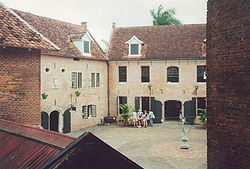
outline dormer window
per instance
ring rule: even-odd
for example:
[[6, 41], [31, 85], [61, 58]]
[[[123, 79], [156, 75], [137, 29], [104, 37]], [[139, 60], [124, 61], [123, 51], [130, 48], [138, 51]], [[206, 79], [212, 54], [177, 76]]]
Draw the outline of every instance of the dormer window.
[[93, 41], [93, 40], [89, 33], [87, 31], [86, 33], [82, 38], [82, 49], [83, 55], [87, 56], [91, 56], [91, 41]]
[[90, 42], [88, 41], [83, 41], [83, 46], [84, 50], [83, 48], [84, 52], [84, 53], [88, 53], [89, 55], [90, 51]]
[[131, 56], [141, 56], [141, 46], [143, 43], [143, 42], [139, 40], [136, 36], [133, 36], [131, 39], [126, 42], [126, 44], [130, 45], [129, 46], [129, 48], [128, 55]]

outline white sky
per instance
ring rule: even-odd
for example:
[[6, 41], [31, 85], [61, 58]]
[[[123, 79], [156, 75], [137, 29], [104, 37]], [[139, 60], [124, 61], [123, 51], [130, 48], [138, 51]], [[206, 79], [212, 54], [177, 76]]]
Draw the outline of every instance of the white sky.
[[150, 14], [150, 9], [156, 9], [161, 3], [166, 8], [176, 8], [176, 17], [184, 24], [191, 24], [206, 23], [206, 12], [207, 0], [0, 0], [1, 2], [5, 3], [8, 7], [31, 13], [56, 19], [72, 23], [79, 24], [84, 21], [88, 22], [88, 28], [91, 33], [102, 47], [106, 46], [100, 41], [103, 39], [108, 41], [111, 33], [112, 22], [116, 22], [117, 27], [136, 26], [141, 26], [152, 25], [152, 18]]

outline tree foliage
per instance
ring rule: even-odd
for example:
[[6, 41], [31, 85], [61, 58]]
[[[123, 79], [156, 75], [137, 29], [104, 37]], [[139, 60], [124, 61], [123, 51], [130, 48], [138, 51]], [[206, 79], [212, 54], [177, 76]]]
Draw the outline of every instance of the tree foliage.
[[175, 9], [173, 8], [168, 9], [164, 9], [163, 5], [161, 4], [156, 11], [155, 9], [151, 10], [150, 11], [151, 15], [153, 18], [153, 25], [174, 25], [181, 24], [181, 23], [178, 19], [174, 17], [175, 13]]

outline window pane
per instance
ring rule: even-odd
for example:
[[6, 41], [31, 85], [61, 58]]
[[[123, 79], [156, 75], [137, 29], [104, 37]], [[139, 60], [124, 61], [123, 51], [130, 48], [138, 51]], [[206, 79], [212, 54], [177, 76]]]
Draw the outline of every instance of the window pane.
[[77, 72], [72, 72], [72, 79], [71, 77], [72, 81], [72, 88], [77, 88]]
[[131, 44], [130, 46], [131, 50], [130, 48], [131, 55], [138, 55], [139, 53], [139, 44]]
[[84, 41], [84, 53], [89, 53], [89, 42], [88, 41]]
[[100, 87], [100, 74], [98, 73], [96, 73], [96, 87]]
[[[127, 104], [127, 97], [123, 96], [119, 96], [121, 97], [118, 97], [118, 108], [119, 106], [119, 105], [123, 104]], [[119, 109], [119, 113], [123, 113], [121, 109]]]
[[167, 82], [179, 82], [179, 68], [177, 67], [171, 67], [167, 68]]
[[120, 66], [119, 69], [119, 82], [127, 82], [127, 67], [125, 66]]
[[91, 87], [95, 87], [95, 73], [91, 73]]
[[91, 105], [92, 112], [91, 117], [96, 117], [96, 105]]
[[197, 82], [206, 82], [206, 66], [197, 66]]
[[88, 107], [87, 106], [83, 106], [82, 109], [82, 114], [83, 112], [82, 117], [82, 118], [86, 118], [87, 119], [89, 115], [88, 112]]
[[82, 73], [78, 73], [78, 88], [82, 88]]
[[149, 66], [142, 66], [141, 69], [141, 82], [149, 82], [150, 81]]
[[88, 105], [88, 113], [89, 117], [92, 117], [92, 105]]

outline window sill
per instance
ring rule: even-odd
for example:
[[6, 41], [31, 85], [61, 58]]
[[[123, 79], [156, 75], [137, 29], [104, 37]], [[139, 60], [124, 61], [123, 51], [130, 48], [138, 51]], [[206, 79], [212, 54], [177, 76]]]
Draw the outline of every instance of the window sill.
[[206, 84], [208, 82], [197, 82], [197, 84]]
[[181, 84], [178, 82], [167, 82], [167, 84]]
[[141, 55], [134, 55], [130, 54], [127, 56], [130, 56], [141, 57]]
[[127, 82], [119, 82], [117, 83], [122, 85], [124, 84], [127, 84]]
[[83, 51], [83, 55], [86, 56], [92, 56], [91, 53], [84, 53]]
[[141, 84], [150, 84], [150, 82], [141, 82]]

